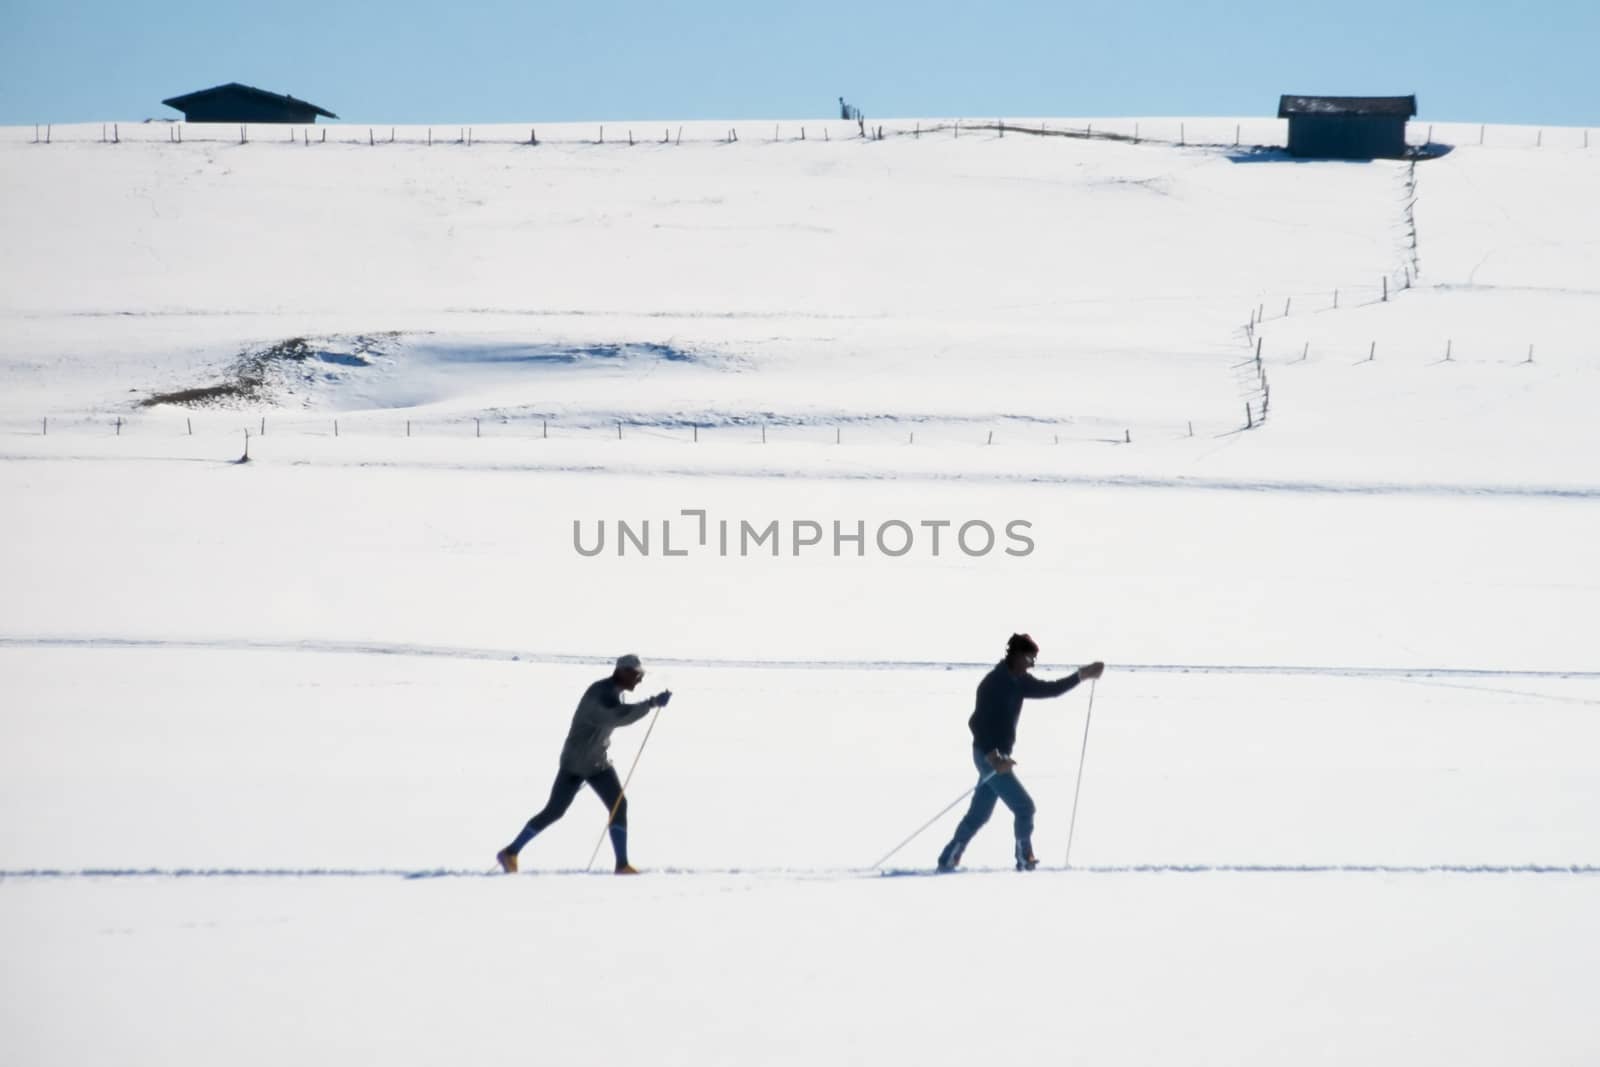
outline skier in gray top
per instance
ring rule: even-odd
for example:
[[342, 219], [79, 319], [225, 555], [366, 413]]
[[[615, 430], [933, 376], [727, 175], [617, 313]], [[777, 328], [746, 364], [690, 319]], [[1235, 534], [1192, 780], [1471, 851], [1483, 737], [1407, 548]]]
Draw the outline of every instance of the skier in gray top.
[[641, 702], [627, 703], [622, 698], [623, 693], [633, 691], [646, 675], [638, 656], [630, 654], [618, 658], [613, 674], [590, 685], [580, 699], [561, 753], [558, 771], [545, 808], [531, 818], [513, 841], [496, 855], [502, 871], [514, 874], [518, 869], [518, 853], [532, 838], [564, 815], [580, 788], [587, 783], [611, 811], [608, 831], [616, 857], [616, 874], [637, 874], [627, 859], [627, 803], [619, 778], [608, 757], [608, 745], [615, 728], [639, 721], [653, 709], [666, 706], [672, 694], [667, 689]]

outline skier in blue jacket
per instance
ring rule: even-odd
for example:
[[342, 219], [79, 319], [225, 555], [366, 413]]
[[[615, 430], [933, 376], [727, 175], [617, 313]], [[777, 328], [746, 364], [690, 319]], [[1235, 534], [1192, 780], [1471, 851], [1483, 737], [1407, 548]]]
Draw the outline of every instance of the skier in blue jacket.
[[1036, 804], [1013, 772], [1016, 762], [1011, 755], [1024, 699], [1056, 697], [1076, 687], [1082, 679], [1099, 679], [1106, 665], [1098, 661], [1079, 668], [1075, 673], [1047, 683], [1029, 674], [1040, 648], [1028, 634], [1013, 634], [1007, 643], [1006, 658], [987, 674], [977, 688], [975, 709], [968, 723], [973, 739], [973, 760], [980, 777], [968, 811], [936, 861], [940, 872], [956, 869], [966, 846], [992, 815], [997, 800], [1005, 803], [1014, 816], [1016, 868], [1021, 872], [1037, 867], [1031, 841]]
[[505, 873], [517, 873], [519, 852], [531, 839], [563, 816], [580, 789], [587, 783], [612, 812], [608, 831], [614, 850], [617, 874], [638, 874], [627, 860], [627, 803], [620, 780], [609, 759], [608, 748], [611, 735], [615, 728], [639, 721], [654, 708], [666, 706], [672, 694], [667, 689], [641, 702], [627, 703], [621, 697], [636, 688], [646, 675], [638, 656], [630, 654], [618, 658], [613, 674], [588, 686], [577, 707], [560, 758], [559, 768], [545, 808], [531, 818], [514, 840], [497, 854], [497, 862]]

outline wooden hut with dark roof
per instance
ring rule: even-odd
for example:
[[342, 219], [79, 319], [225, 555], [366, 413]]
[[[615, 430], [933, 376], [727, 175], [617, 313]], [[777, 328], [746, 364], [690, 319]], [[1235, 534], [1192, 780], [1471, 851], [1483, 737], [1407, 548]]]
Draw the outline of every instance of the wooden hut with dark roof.
[[1391, 97], [1347, 97], [1282, 95], [1277, 117], [1289, 120], [1288, 152], [1297, 157], [1341, 159], [1403, 158], [1407, 153], [1406, 124], [1417, 112], [1415, 96]]
[[236, 83], [230, 83], [163, 100], [163, 104], [184, 112], [186, 121], [194, 123], [278, 123], [311, 124], [320, 115], [334, 120], [339, 116], [309, 102]]

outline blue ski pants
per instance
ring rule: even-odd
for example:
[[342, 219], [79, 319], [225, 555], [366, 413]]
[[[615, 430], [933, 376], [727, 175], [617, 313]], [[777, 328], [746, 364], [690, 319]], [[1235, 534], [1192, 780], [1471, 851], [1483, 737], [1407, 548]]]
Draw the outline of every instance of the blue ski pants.
[[980, 783], [975, 790], [968, 810], [955, 831], [954, 839], [964, 847], [987, 822], [993, 813], [997, 801], [1003, 801], [1013, 815], [1015, 836], [1018, 843], [1025, 847], [1030, 847], [1036, 809], [1034, 802], [1014, 771], [1002, 774], [994, 774], [985, 757], [985, 752], [974, 747], [973, 759], [980, 776]]
[[546, 806], [529, 820], [522, 831], [506, 850], [516, 855], [535, 836], [564, 815], [582, 787], [587, 784], [610, 810], [616, 811], [607, 828], [618, 865], [627, 864], [627, 800], [623, 793], [622, 786], [614, 767], [607, 766], [600, 772], [587, 776], [560, 770], [554, 780]]

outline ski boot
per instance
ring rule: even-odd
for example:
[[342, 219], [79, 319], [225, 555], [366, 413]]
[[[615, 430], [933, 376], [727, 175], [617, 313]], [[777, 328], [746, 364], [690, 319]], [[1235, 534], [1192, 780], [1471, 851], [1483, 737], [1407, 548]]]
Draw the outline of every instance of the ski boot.
[[940, 873], [949, 873], [955, 871], [959, 866], [964, 850], [964, 843], [953, 839], [944, 849], [938, 857], [936, 870]]

